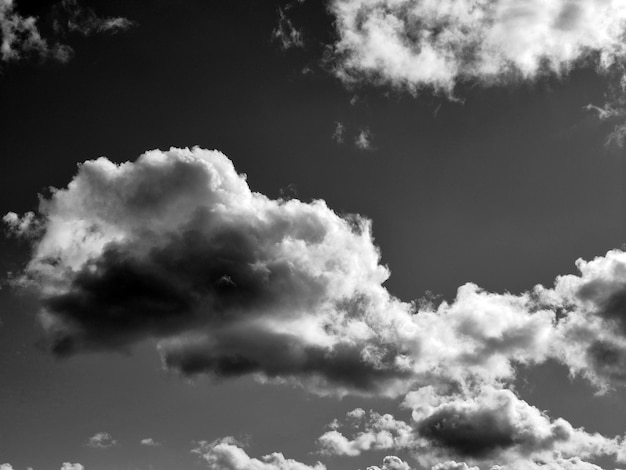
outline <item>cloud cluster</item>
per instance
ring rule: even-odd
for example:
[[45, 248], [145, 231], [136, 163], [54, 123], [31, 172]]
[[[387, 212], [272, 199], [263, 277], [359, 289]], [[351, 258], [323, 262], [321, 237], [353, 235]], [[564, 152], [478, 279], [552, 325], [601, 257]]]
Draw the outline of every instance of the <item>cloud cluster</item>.
[[[201, 373], [221, 377], [252, 374], [263, 380], [293, 381], [319, 393], [352, 393], [400, 397], [413, 414], [410, 422], [358, 409], [348, 414], [345, 425], [336, 421], [317, 441], [323, 454], [353, 456], [369, 451], [411, 452], [422, 465], [502, 464], [521, 470], [543, 467], [594, 470], [588, 460], [602, 455], [624, 460], [623, 440], [586, 432], [561, 419], [552, 419], [507, 389], [520, 365], [538, 364], [550, 359], [559, 361], [603, 390], [626, 383], [626, 253], [617, 249], [593, 260], [576, 262], [579, 273], [558, 277], [552, 287], [539, 286], [520, 294], [486, 292], [472, 283], [460, 287], [453, 301], [406, 303], [392, 296], [383, 285], [389, 274], [374, 243], [370, 222], [359, 216], [339, 216], [322, 201], [274, 200], [252, 191], [228, 158], [216, 150], [174, 149], [146, 152], [134, 162], [115, 164], [105, 158], [84, 162], [68, 186], [40, 199], [39, 213], [6, 214], [3, 220], [12, 233], [32, 243], [32, 255], [17, 284], [35, 289], [42, 303], [40, 315], [52, 352], [62, 356], [89, 350], [126, 350], [146, 338], [156, 339], [165, 366], [188, 376]], [[312, 468], [273, 454], [260, 460], [250, 458], [235, 442], [202, 443], [199, 453], [210, 465], [228, 468]], [[93, 447], [108, 447], [116, 442], [104, 432], [89, 439]], [[406, 469], [389, 456], [382, 468]]]
[[626, 16], [626, 4], [620, 0], [414, 0], [333, 0], [329, 8], [335, 19], [338, 37], [334, 47], [337, 74], [346, 81], [365, 79], [418, 91], [423, 88], [450, 93], [457, 82], [470, 79], [488, 83], [512, 77], [532, 78], [545, 72], [563, 73], [582, 61], [591, 60], [602, 69], [624, 57], [624, 39]]
[[69, 33], [76, 32], [86, 35], [101, 32], [117, 32], [128, 28], [133, 24], [128, 20], [120, 17], [106, 18], [99, 18], [92, 9], [80, 5], [77, 0], [62, 0], [52, 6], [50, 13], [52, 24], [52, 32], [49, 38], [43, 34], [40, 26], [41, 18], [29, 16], [22, 16], [19, 12], [15, 0], [0, 0], [0, 61], [5, 62], [16, 61], [31, 57], [37, 57], [43, 59], [52, 59], [65, 62], [72, 56], [72, 48], [61, 41]]
[[319, 462], [311, 466], [291, 459], [287, 459], [280, 453], [274, 453], [264, 456], [260, 459], [250, 457], [237, 441], [231, 437], [227, 437], [211, 442], [202, 441], [192, 452], [199, 455], [209, 470], [326, 470], [325, 466]]
[[[609, 438], [574, 427], [564, 419], [553, 420], [539, 410], [520, 399], [511, 390], [494, 388], [487, 386], [472, 394], [440, 393], [430, 386], [409, 393], [403, 403], [412, 410], [412, 418], [410, 423], [398, 420], [389, 415], [381, 416], [374, 412], [366, 413], [360, 409], [350, 412], [345, 424], [333, 423], [332, 429], [321, 436], [318, 441], [322, 453], [334, 455], [359, 455], [366, 450], [409, 451], [424, 467], [451, 457], [482, 465], [504, 465], [516, 468], [543, 463], [557, 464], [560, 459], [586, 459], [609, 456], [623, 462], [626, 458], [624, 438]], [[435, 465], [436, 470], [468, 470], [467, 464], [448, 461]]]
[[321, 393], [363, 393], [397, 397], [416, 387], [449, 385], [463, 391], [485, 384], [498, 386], [514, 378], [516, 367], [556, 358], [603, 389], [624, 383], [626, 358], [626, 253], [616, 250], [589, 262], [578, 260], [580, 275], [560, 276], [552, 289], [541, 286], [520, 295], [488, 293], [470, 283], [460, 287], [453, 302], [414, 305], [395, 298], [382, 286], [389, 274], [374, 243], [369, 221], [359, 216], [340, 217], [322, 201], [274, 200], [252, 191], [226, 155], [196, 148], [146, 152], [137, 161], [116, 165], [105, 158], [84, 162], [67, 188], [54, 190], [48, 199], [42, 197], [38, 214], [6, 214], [4, 220], [11, 232], [32, 242], [33, 254], [19, 282], [35, 288], [41, 299], [41, 317], [53, 353], [66, 356], [86, 350], [126, 350], [145, 338], [156, 338], [166, 367], [187, 375], [203, 373], [225, 377], [252, 373], [261, 378], [298, 381]]

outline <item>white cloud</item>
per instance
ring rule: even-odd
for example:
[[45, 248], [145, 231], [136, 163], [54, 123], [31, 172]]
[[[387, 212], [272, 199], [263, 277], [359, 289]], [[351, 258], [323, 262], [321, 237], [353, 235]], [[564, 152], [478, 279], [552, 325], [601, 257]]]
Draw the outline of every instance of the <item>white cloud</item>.
[[410, 470], [410, 465], [396, 456], [387, 456], [383, 459], [383, 463], [382, 467], [374, 466], [368, 467], [367, 470]]
[[374, 413], [350, 415], [346, 423], [334, 423], [331, 429], [317, 440], [323, 454], [355, 456], [371, 450], [398, 451], [408, 452], [416, 458], [422, 467], [433, 466], [433, 470], [477, 470], [464, 463], [451, 460], [440, 463], [442, 459], [458, 458], [483, 466], [504, 465], [511, 468], [522, 469], [537, 462], [549, 463], [558, 468], [559, 463], [567, 462], [584, 466], [588, 463], [581, 460], [607, 456], [624, 461], [624, 438], [610, 438], [578, 428], [561, 418], [552, 420], [544, 413], [520, 399], [510, 390], [486, 386], [468, 393], [450, 390], [440, 393], [430, 386], [408, 393], [403, 404], [412, 410], [411, 423], [398, 420], [391, 416]]
[[288, 7], [284, 9], [279, 7], [278, 10], [279, 18], [277, 27], [273, 31], [273, 38], [278, 41], [284, 51], [285, 50], [296, 47], [300, 48], [304, 46], [304, 42], [301, 31], [298, 30], [293, 24], [291, 20], [287, 15]]
[[62, 464], [61, 470], [84, 470], [85, 467], [79, 463], [72, 463], [66, 462]]
[[333, 0], [329, 8], [335, 18], [339, 37], [334, 47], [337, 61], [337, 74], [347, 81], [367, 79], [416, 91], [427, 88], [450, 93], [460, 80], [470, 79], [488, 83], [515, 75], [530, 79], [547, 71], [561, 74], [584, 60], [591, 60], [603, 70], [625, 54], [624, 37], [626, 14], [626, 3], [618, 0]]
[[335, 122], [335, 128], [332, 135], [332, 139], [336, 142], [339, 143], [343, 143], [344, 139], [345, 127], [343, 123], [339, 121]]
[[140, 441], [141, 444], [145, 446], [153, 447], [157, 447], [162, 445], [163, 444], [159, 442], [154, 440], [153, 438], [145, 438]]
[[479, 470], [478, 467], [472, 467], [468, 466], [465, 462], [458, 462], [451, 460], [453, 461], [447, 461], [439, 463], [433, 466], [431, 470]]
[[397, 397], [416, 387], [453, 385], [462, 390], [487, 384], [496, 386], [513, 381], [517, 367], [556, 358], [603, 389], [625, 383], [626, 323], [618, 313], [626, 293], [626, 253], [616, 250], [589, 262], [578, 261], [581, 274], [559, 277], [553, 289], [541, 286], [520, 295], [487, 293], [471, 283], [460, 287], [452, 303], [410, 305], [392, 296], [383, 285], [389, 274], [374, 243], [369, 221], [359, 216], [340, 217], [321, 201], [273, 200], [251, 191], [245, 179], [222, 153], [195, 148], [147, 152], [136, 161], [117, 165], [104, 158], [83, 163], [66, 189], [55, 190], [49, 199], [42, 198], [37, 215], [8, 213], [4, 218], [12, 232], [33, 242], [33, 254], [20, 282], [38, 289], [43, 307], [40, 315], [53, 351], [60, 355], [95, 349], [125, 350], [144, 338], [156, 338], [166, 367], [185, 374], [205, 373], [225, 377], [251, 373], [263, 380], [290, 380], [319, 393], [357, 393]]
[[280, 453], [274, 453], [264, 456], [259, 459], [250, 457], [243, 448], [241, 448], [233, 438], [228, 437], [211, 442], [200, 442], [198, 448], [191, 451], [199, 455], [210, 470], [326, 470], [325, 466], [319, 462], [313, 465], [308, 465], [291, 459], [287, 459]]
[[14, 470], [11, 464], [5, 463], [4, 464], [0, 464], [0, 470]]
[[98, 432], [93, 436], [89, 438], [86, 444], [89, 447], [102, 449], [106, 449], [117, 445], [118, 444], [116, 440], [112, 438], [111, 434], [104, 432]]
[[39, 18], [23, 16], [19, 13], [16, 0], [0, 0], [0, 61], [7, 62], [16, 61], [33, 56], [43, 59], [52, 59], [64, 62], [70, 59], [72, 52], [72, 48], [60, 41], [68, 32], [78, 32], [84, 35], [102, 32], [117, 32], [129, 28], [133, 23], [121, 17], [105, 18], [98, 17], [93, 10], [80, 5], [77, 0], [62, 0], [53, 6], [49, 13], [53, 19], [53, 31], [50, 37], [45, 37], [39, 26]]
[[372, 135], [369, 129], [361, 129], [357, 135], [354, 142], [356, 147], [361, 150], [372, 150]]

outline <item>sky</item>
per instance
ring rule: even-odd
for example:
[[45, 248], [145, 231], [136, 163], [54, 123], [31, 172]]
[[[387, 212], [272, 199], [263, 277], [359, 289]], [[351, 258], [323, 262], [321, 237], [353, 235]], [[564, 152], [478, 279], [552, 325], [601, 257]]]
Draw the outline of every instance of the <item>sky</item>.
[[626, 131], [626, 5], [620, 0], [131, 0], [0, 0], [0, 214], [3, 220], [0, 256], [0, 470], [593, 470], [626, 468], [626, 166], [622, 144]]

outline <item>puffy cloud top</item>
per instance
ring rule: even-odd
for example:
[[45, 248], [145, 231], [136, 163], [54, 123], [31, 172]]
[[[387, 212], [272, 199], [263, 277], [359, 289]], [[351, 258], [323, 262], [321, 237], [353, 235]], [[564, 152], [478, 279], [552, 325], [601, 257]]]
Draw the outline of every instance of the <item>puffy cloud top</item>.
[[561, 73], [581, 61], [592, 57], [601, 68], [607, 67], [617, 58], [623, 58], [626, 14], [626, 4], [619, 0], [333, 0], [330, 8], [336, 19], [338, 38], [335, 48], [338, 60], [337, 73], [346, 80], [366, 78], [407, 88], [414, 91], [424, 87], [450, 92], [459, 80], [474, 79], [487, 82], [496, 81], [513, 74], [530, 79], [545, 71]]

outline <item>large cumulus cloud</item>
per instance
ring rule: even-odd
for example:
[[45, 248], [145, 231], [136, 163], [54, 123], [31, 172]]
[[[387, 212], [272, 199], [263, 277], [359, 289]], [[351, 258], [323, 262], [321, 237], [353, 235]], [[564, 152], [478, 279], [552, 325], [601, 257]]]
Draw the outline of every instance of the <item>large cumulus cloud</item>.
[[472, 79], [484, 82], [494, 82], [513, 75], [529, 78], [547, 71], [562, 73], [583, 60], [591, 59], [603, 69], [624, 56], [624, 36], [626, 16], [626, 4], [619, 0], [332, 0], [330, 9], [335, 18], [338, 38], [334, 48], [337, 59], [337, 74], [348, 81], [363, 78], [407, 88], [415, 92], [423, 87], [450, 92], [459, 80]]
[[5, 214], [4, 221], [16, 236], [28, 239], [34, 250], [18, 284], [34, 287], [42, 302], [40, 317], [53, 353], [64, 356], [87, 350], [125, 350], [147, 338], [156, 339], [166, 367], [187, 374], [206, 373], [223, 376], [246, 374], [305, 382], [314, 390], [337, 393], [355, 392], [397, 396], [419, 386], [453, 384], [461, 391], [482, 384], [498, 385], [514, 379], [517, 365], [540, 363], [551, 357], [563, 361], [575, 373], [583, 373], [601, 388], [622, 383], [626, 332], [623, 310], [626, 282], [626, 254], [617, 250], [590, 262], [579, 261], [580, 275], [562, 276], [551, 289], [540, 286], [520, 295], [487, 293], [471, 283], [460, 287], [454, 301], [417, 307], [393, 297], [383, 285], [389, 274], [374, 243], [369, 220], [359, 216], [340, 217], [322, 201], [274, 200], [250, 190], [244, 175], [237, 174], [231, 161], [219, 152], [196, 148], [147, 152], [135, 161], [116, 165], [105, 158], [84, 162], [67, 188], [53, 190], [50, 198], [41, 198], [38, 214]]
[[272, 200], [249, 189], [244, 176], [237, 174], [230, 160], [217, 151], [173, 149], [168, 152], [150, 151], [133, 163], [116, 165], [104, 158], [83, 163], [68, 188], [54, 191], [51, 198], [42, 200], [38, 216], [8, 214], [4, 220], [19, 234], [35, 238], [34, 251], [22, 281], [38, 288], [43, 306], [41, 317], [48, 332], [52, 351], [63, 356], [83, 350], [124, 349], [145, 338], [158, 338], [166, 366], [189, 374], [205, 372], [224, 375], [260, 372], [269, 377], [309, 376], [350, 388], [371, 390], [407, 377], [411, 371], [402, 358], [401, 322], [411, 321], [410, 306], [391, 297], [382, 285], [390, 273], [379, 262], [379, 253], [372, 240], [369, 221], [359, 217], [340, 218], [321, 201], [308, 202]]

